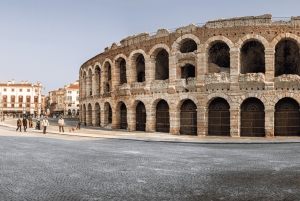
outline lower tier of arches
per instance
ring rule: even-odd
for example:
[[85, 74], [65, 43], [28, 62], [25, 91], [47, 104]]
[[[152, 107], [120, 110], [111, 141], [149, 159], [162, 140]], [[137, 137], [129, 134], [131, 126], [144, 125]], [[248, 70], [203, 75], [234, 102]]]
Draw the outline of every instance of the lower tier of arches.
[[97, 102], [95, 104], [89, 103], [85, 103], [80, 106], [80, 121], [89, 126], [96, 126], [114, 129], [122, 129], [134, 131], [159, 132], [184, 135], [215, 136], [250, 137], [294, 136], [300, 135], [300, 108], [299, 104], [295, 99], [288, 97], [283, 98], [279, 100], [273, 105], [267, 105], [259, 99], [255, 97], [248, 97], [239, 104], [235, 103], [230, 103], [222, 97], [214, 97], [205, 105], [197, 103], [190, 99], [185, 99], [176, 105], [163, 99], [159, 99], [150, 104], [146, 104], [142, 101], [137, 100], [131, 105], [120, 100], [113, 105], [106, 101], [102, 105]]

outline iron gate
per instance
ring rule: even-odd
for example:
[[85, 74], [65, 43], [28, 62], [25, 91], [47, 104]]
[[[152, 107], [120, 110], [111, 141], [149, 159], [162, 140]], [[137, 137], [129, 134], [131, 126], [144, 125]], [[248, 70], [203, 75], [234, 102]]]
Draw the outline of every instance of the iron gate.
[[139, 131], [145, 131], [146, 129], [146, 109], [143, 103], [141, 102], [139, 102], [136, 108], [136, 130]]
[[162, 100], [157, 104], [156, 111], [156, 131], [159, 132], [166, 132], [168, 133], [170, 129], [169, 114], [169, 107], [166, 101]]
[[190, 100], [188, 100], [184, 102], [181, 107], [180, 120], [180, 134], [189, 135], [197, 135], [197, 116], [196, 105]]
[[240, 134], [241, 136], [252, 137], [264, 137], [265, 135], [265, 116], [263, 103], [259, 100], [255, 98], [249, 98], [242, 104], [241, 119], [241, 130]]
[[120, 125], [120, 129], [127, 129], [127, 109], [124, 103], [121, 105], [121, 109], [120, 116], [121, 114]]
[[277, 103], [275, 107], [275, 124], [274, 135], [277, 136], [295, 136], [299, 135], [300, 131], [300, 127], [299, 123], [300, 119], [299, 110], [299, 106], [297, 102], [290, 98], [284, 98]]
[[219, 98], [214, 99], [209, 106], [208, 121], [208, 133], [209, 135], [218, 136], [230, 136], [230, 116], [229, 105], [225, 99]]

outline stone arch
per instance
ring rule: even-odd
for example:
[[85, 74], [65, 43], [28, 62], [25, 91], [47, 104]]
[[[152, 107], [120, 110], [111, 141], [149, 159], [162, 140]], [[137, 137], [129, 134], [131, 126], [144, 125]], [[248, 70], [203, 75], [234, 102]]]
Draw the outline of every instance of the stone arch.
[[149, 51], [149, 55], [152, 57], [156, 57], [157, 54], [160, 50], [165, 49], [168, 53], [170, 56], [170, 51], [171, 53], [169, 46], [168, 46], [164, 44], [157, 44]]
[[94, 95], [92, 93], [92, 87], [93, 79], [92, 81], [93, 75], [92, 68], [89, 68], [88, 71], [86, 83], [86, 92], [87, 92], [86, 96], [90, 96]]
[[111, 60], [106, 59], [104, 63], [103, 64], [103, 69], [102, 78], [103, 82], [102, 80], [103, 93], [109, 93], [111, 91], [111, 87], [113, 86], [111, 86], [112, 82], [111, 84], [112, 66], [111, 68], [112, 63], [108, 62]]
[[132, 74], [132, 78], [133, 82], [144, 82], [146, 78], [146, 73], [145, 75], [146, 69], [146, 62], [147, 57], [145, 52], [143, 50], [139, 49], [132, 52], [131, 53], [128, 60], [130, 61]]
[[116, 114], [114, 114], [116, 118], [115, 117], [116, 121], [116, 128], [121, 129], [126, 129], [126, 131], [128, 126], [127, 115], [127, 107], [124, 101], [119, 101], [116, 106], [115, 113]]
[[234, 45], [238, 48], [241, 49], [244, 44], [249, 41], [256, 41], [261, 43], [264, 47], [264, 49], [268, 49], [270, 45], [269, 44], [267, 40], [263, 37], [259, 35], [253, 34], [248, 34], [244, 36]]
[[208, 108], [208, 133], [209, 135], [218, 136], [230, 136], [230, 106], [227, 100], [223, 98], [217, 97], [216, 97], [209, 101], [210, 102]]
[[169, 104], [163, 99], [160, 99], [156, 105], [156, 124], [155, 122], [156, 127], [156, 131], [159, 132], [164, 132], [169, 133], [170, 129], [170, 121]]
[[100, 126], [101, 124], [101, 108], [99, 103], [97, 102], [96, 101], [94, 108], [94, 120], [95, 118], [94, 122], [95, 126]]
[[81, 114], [82, 118], [81, 120], [86, 126], [86, 106], [84, 103], [82, 106], [82, 116]]
[[94, 70], [95, 73], [94, 74], [95, 78], [94, 76], [94, 87], [95, 91], [94, 91], [96, 95], [101, 93], [101, 69], [100, 65], [96, 64], [98, 65], [95, 65]]
[[104, 126], [106, 126], [110, 124], [111, 126], [112, 122], [112, 114], [113, 116], [112, 111], [111, 104], [109, 102], [105, 102], [104, 105]]
[[240, 66], [241, 70], [239, 71], [243, 74], [250, 73], [265, 73], [265, 45], [261, 43], [261, 42], [257, 40], [252, 40], [250, 39], [246, 41], [245, 40], [241, 48], [240, 55], [241, 53], [240, 60]]
[[275, 77], [280, 76], [284, 74], [293, 74], [300, 75], [300, 56], [299, 49], [300, 51], [299, 44], [294, 39], [288, 38], [284, 38], [279, 41], [278, 42], [275, 47]]
[[126, 70], [127, 66], [126, 65], [128, 64], [127, 59], [126, 59], [120, 55], [117, 55], [120, 57], [116, 57], [115, 62], [115, 71], [114, 76], [116, 76], [118, 85], [126, 84], [127, 82]]
[[199, 51], [200, 49], [200, 39], [196, 36], [192, 34], [186, 34], [176, 39], [172, 45], [172, 51], [179, 52], [180, 52], [180, 49], [183, 43], [189, 40], [193, 40], [195, 42], [197, 46], [196, 50]]
[[265, 135], [265, 107], [262, 101], [257, 98], [246, 98], [241, 105], [241, 127], [240, 136], [251, 137], [264, 137]]
[[181, 66], [181, 79], [187, 79], [191, 77], [196, 77], [196, 70], [195, 66], [189, 63], [185, 64], [182, 68]]
[[134, 105], [135, 109], [135, 116], [136, 120], [135, 118], [136, 130], [139, 131], [146, 131], [146, 122], [147, 112], [146, 107], [143, 101], [135, 101]]
[[83, 97], [81, 98], [86, 97], [86, 86], [87, 82], [86, 84], [87, 80], [87, 74], [85, 70], [84, 70], [82, 75], [81, 84], [81, 95]]
[[197, 135], [197, 107], [195, 103], [190, 99], [187, 99], [182, 103], [180, 111], [180, 134], [189, 135]]
[[92, 126], [92, 112], [93, 110], [92, 105], [90, 102], [87, 107], [87, 110], [86, 123], [87, 126]]
[[299, 108], [300, 110], [299, 104], [295, 99], [288, 97], [286, 97], [281, 99], [276, 103], [275, 107], [274, 118], [275, 122], [274, 129], [274, 135], [277, 136], [298, 136], [300, 133], [300, 115]]
[[299, 48], [300, 48], [300, 37], [294, 34], [290, 33], [284, 33], [286, 34], [281, 34], [275, 37], [270, 44], [270, 49], [271, 47], [274, 51], [276, 46], [281, 40], [287, 39], [295, 42], [296, 42]]

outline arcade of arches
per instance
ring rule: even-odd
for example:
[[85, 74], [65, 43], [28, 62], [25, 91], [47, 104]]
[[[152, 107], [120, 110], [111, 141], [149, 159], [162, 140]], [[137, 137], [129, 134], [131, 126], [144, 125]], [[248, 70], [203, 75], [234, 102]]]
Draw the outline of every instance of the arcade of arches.
[[290, 22], [272, 22], [272, 15], [267, 14], [262, 16], [209, 21], [202, 28], [192, 24], [188, 26], [179, 28], [171, 33], [165, 29], [159, 29], [155, 35], [144, 33], [128, 37], [122, 40], [121, 44], [113, 43], [111, 47], [107, 47], [104, 52], [87, 61], [81, 66], [79, 74], [80, 86], [80, 120], [90, 126], [103, 127], [109, 129], [122, 129], [131, 131], [158, 132], [185, 135], [212, 136], [253, 137], [300, 136], [300, 34], [300, 17], [292, 17]]

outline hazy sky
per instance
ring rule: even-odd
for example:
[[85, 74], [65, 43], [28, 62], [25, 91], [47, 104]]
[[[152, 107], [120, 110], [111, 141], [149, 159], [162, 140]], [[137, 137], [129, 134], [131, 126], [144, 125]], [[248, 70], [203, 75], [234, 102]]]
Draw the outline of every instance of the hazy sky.
[[192, 0], [0, 0], [0, 82], [5, 83], [13, 78], [15, 82], [27, 81], [33, 84], [40, 80], [46, 89], [43, 94], [47, 95], [48, 91], [54, 90], [73, 82], [79, 78], [79, 68], [84, 62], [102, 52], [106, 46], [110, 46], [114, 42], [118, 42], [130, 35], [146, 32], [152, 33], [162, 28], [170, 29], [188, 25], [192, 23], [204, 23], [213, 19], [260, 15], [269, 13], [276, 17], [283, 17], [300, 16], [300, 0]]

